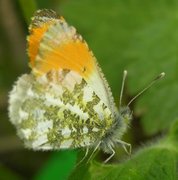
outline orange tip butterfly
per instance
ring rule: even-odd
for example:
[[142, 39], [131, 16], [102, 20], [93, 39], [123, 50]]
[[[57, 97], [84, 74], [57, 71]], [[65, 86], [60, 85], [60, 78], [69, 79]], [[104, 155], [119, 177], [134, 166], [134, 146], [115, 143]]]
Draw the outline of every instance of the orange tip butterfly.
[[[18, 135], [24, 142], [26, 147], [36, 150], [45, 150], [82, 148], [86, 148], [86, 156], [89, 148], [95, 148], [92, 154], [98, 149], [102, 149], [103, 151], [111, 154], [105, 162], [109, 161], [114, 155], [116, 146], [121, 145], [128, 153], [128, 148], [131, 149], [131, 144], [122, 141], [122, 137], [125, 132], [132, 117], [129, 107], [121, 107], [121, 103], [125, 80], [127, 71], [124, 71], [123, 81], [120, 98], [120, 105], [119, 110], [116, 108], [110, 88], [93, 54], [89, 49], [87, 44], [77, 32], [75, 28], [68, 25], [64, 19], [51, 10], [38, 10], [33, 18], [29, 28], [28, 45], [29, 64], [31, 68], [31, 73], [23, 75], [18, 79], [9, 95], [9, 114], [10, 120], [17, 130]], [[147, 87], [131, 100], [129, 104], [159, 79], [163, 77], [165, 73], [161, 73], [158, 77], [151, 82]]]

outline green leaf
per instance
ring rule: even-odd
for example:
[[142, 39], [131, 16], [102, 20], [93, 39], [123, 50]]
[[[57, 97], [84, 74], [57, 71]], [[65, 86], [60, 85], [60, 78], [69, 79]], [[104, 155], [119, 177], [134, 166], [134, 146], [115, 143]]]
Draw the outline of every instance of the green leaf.
[[30, 1], [24, 0], [18, 0], [22, 10], [25, 20], [27, 24], [30, 24], [31, 18], [36, 10], [37, 10], [37, 5], [35, 0], [28, 0]]
[[53, 153], [51, 157], [47, 163], [36, 176], [35, 179], [38, 180], [47, 180], [52, 179], [63, 180], [67, 178], [71, 172], [76, 162], [77, 155], [78, 154], [74, 151], [64, 150], [66, 151], [61, 151], [57, 153]]
[[177, 72], [178, 64], [177, 58], [178, 30], [177, 11], [178, 13], [178, 2], [175, 0], [166, 1], [168, 0], [159, 1], [149, 0], [144, 1], [140, 0], [133, 1], [129, 0], [125, 1], [120, 0], [116, 1], [97, 0], [93, 1], [89, 0], [77, 0], [73, 1], [65, 1], [60, 8], [59, 11], [66, 19], [70, 24], [74, 25], [86, 40], [96, 56], [112, 88], [113, 93], [117, 100], [119, 99], [119, 90], [121, 85], [122, 73], [124, 69], [128, 69], [127, 92], [124, 93], [128, 95], [126, 99], [133, 96], [146, 86], [151, 80], [161, 72], [165, 72], [167, 77], [153, 87], [141, 97], [136, 100], [132, 105], [134, 108], [134, 116], [141, 120], [141, 124], [144, 131], [147, 135], [153, 135], [169, 127], [172, 122], [178, 117], [177, 104], [177, 98], [178, 86], [177, 82], [178, 78]]
[[178, 136], [178, 120], [172, 127], [169, 134], [168, 139], [166, 136], [158, 140], [154, 143], [147, 144], [147, 145], [132, 155], [130, 159], [129, 158], [121, 163], [117, 164], [109, 165], [104, 165], [103, 163], [93, 162], [89, 163], [91, 164], [86, 164], [76, 169], [70, 177], [71, 180], [76, 179], [82, 175], [82, 179], [88, 179], [92, 180], [96, 179], [105, 180], [107, 179], [114, 180], [120, 179], [125, 180], [133, 179], [142, 180], [146, 179], [150, 180], [154, 179], [155, 180], [176, 180], [178, 177], [178, 138], [171, 138], [176, 136]]
[[90, 164], [89, 166], [86, 161], [84, 162], [83, 163], [76, 166], [75, 167], [74, 171], [73, 171], [69, 177], [69, 180], [73, 180], [84, 179], [86, 180], [91, 179], [91, 173], [89, 171]]
[[177, 143], [177, 148], [178, 146], [178, 118], [172, 125], [170, 129], [168, 138], [175, 143]]

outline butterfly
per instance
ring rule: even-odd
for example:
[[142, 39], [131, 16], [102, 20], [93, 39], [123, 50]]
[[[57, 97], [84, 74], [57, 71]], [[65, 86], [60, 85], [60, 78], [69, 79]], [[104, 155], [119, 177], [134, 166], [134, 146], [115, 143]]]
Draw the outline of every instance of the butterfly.
[[23, 140], [26, 147], [36, 150], [70, 149], [79, 148], [88, 148], [101, 149], [107, 153], [111, 154], [105, 162], [109, 161], [115, 155], [115, 146], [120, 145], [126, 150], [131, 145], [121, 140], [132, 118], [131, 112], [128, 106], [124, 108], [120, 107], [117, 109], [109, 86], [98, 64], [96, 59], [86, 43], [73, 26], [68, 25], [66, 21], [52, 10], [43, 9], [36, 12], [29, 27], [28, 46], [29, 64], [31, 72], [23, 75], [18, 79], [9, 95], [9, 114], [10, 120], [17, 130], [19, 137]]

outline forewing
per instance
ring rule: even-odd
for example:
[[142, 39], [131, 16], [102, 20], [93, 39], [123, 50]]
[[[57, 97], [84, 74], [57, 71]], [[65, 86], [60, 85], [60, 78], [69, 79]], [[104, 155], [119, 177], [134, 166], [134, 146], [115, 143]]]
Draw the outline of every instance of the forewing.
[[10, 94], [10, 104], [9, 113], [11, 122], [17, 127], [17, 131], [19, 135], [24, 141], [26, 146], [33, 149], [38, 150], [60, 149], [67, 148], [73, 148], [91, 146], [101, 140], [101, 139], [111, 127], [113, 123], [113, 117], [110, 110], [96, 94], [81, 75], [74, 71], [65, 69], [65, 70], [51, 71], [39, 77], [35, 77], [33, 74], [21, 76]]
[[[36, 15], [32, 23], [31, 28], [31, 33], [29, 37], [29, 48], [30, 64], [32, 68], [35, 75], [39, 76], [44, 74], [53, 69], [57, 70], [62, 69], [69, 69], [79, 73], [90, 86], [96, 94], [112, 112], [114, 116], [117, 113], [113, 99], [109, 86], [102, 73], [93, 54], [89, 49], [87, 44], [77, 32], [75, 28], [71, 26], [69, 26], [63, 18], [59, 18], [54, 12], [45, 10], [40, 10]], [[50, 19], [50, 14], [52, 14]], [[34, 43], [36, 45], [33, 47]], [[38, 52], [36, 51], [38, 48]]]

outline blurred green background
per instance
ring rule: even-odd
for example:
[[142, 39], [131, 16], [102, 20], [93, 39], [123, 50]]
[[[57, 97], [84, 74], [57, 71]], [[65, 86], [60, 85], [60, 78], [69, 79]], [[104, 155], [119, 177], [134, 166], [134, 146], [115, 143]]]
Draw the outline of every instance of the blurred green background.
[[[65, 18], [69, 24], [73, 25], [88, 43], [90, 48], [94, 53], [111, 87], [116, 103], [118, 104], [122, 75], [123, 70], [128, 69], [128, 77], [124, 94], [124, 104], [127, 104], [130, 99], [150, 82], [155, 76], [164, 71], [166, 73], [166, 77], [133, 103], [130, 107], [133, 111], [134, 118], [124, 140], [132, 144], [133, 152], [137, 152], [137, 149], [141, 147], [148, 142], [153, 142], [154, 139], [158, 140], [168, 136], [169, 132], [178, 132], [177, 130], [170, 130], [170, 126], [178, 120], [178, 1], [174, 0], [89, 0], [14, 0], [0, 0], [0, 179], [66, 179], [74, 168], [77, 157], [77, 150], [72, 150], [56, 152], [35, 152], [31, 150], [24, 149], [23, 145], [16, 135], [15, 129], [8, 120], [7, 106], [8, 108], [8, 93], [11, 89], [14, 82], [21, 74], [29, 72], [28, 63], [28, 59], [26, 51], [26, 37], [28, 33], [28, 26], [35, 10], [43, 8], [53, 9]], [[121, 163], [126, 156], [119, 150], [112, 161]], [[107, 156], [101, 152], [99, 160], [102, 162]], [[98, 169], [98, 164], [90, 168], [89, 172], [97, 172], [91, 168]], [[79, 174], [70, 179], [81, 179]], [[171, 179], [178, 177], [176, 173], [170, 172], [170, 174], [175, 174]], [[178, 146], [174, 146], [174, 151], [177, 153]], [[174, 168], [178, 169], [176, 164]], [[99, 180], [102, 175], [98, 176]], [[178, 162], [176, 158], [172, 158]], [[128, 171], [124, 171], [126, 175]], [[171, 176], [164, 176], [169, 178]]]

